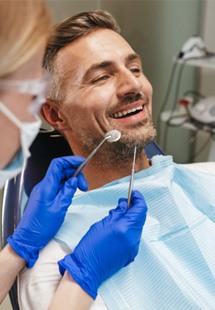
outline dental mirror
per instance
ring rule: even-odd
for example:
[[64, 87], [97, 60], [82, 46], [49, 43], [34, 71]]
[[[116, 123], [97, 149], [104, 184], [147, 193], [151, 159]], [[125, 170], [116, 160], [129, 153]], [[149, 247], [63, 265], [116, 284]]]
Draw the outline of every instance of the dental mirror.
[[102, 146], [105, 141], [111, 142], [115, 142], [119, 140], [121, 137], [121, 133], [117, 130], [111, 130], [105, 134], [105, 137], [99, 144], [91, 153], [80, 165], [76, 170], [73, 175], [73, 177], [77, 176], [90, 161], [96, 153], [101, 146]]

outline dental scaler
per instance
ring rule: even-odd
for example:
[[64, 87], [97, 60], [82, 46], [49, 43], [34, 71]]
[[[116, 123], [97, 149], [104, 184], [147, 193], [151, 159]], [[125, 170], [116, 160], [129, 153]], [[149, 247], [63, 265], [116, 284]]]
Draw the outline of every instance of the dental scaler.
[[128, 196], [128, 208], [130, 208], [131, 198], [132, 191], [133, 189], [134, 175], [135, 169], [136, 153], [136, 147], [135, 145], [134, 152], [132, 166], [131, 174], [130, 179], [129, 185]]
[[76, 170], [73, 175], [73, 177], [77, 176], [90, 161], [99, 149], [104, 143], [106, 141], [110, 142], [114, 142], [118, 141], [121, 137], [121, 133], [117, 130], [111, 130], [105, 134], [105, 137], [99, 144], [91, 153], [79, 166]]

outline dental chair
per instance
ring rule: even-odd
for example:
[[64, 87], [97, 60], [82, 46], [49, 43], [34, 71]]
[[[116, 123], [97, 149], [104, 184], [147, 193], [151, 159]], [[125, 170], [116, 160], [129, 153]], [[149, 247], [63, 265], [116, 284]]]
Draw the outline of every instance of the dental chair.
[[[8, 182], [5, 186], [3, 194], [2, 213], [2, 247], [6, 245], [8, 236], [12, 234], [20, 219], [23, 209], [23, 191], [29, 197], [30, 193], [33, 188], [45, 175], [45, 173], [52, 159], [58, 157], [69, 155], [73, 154], [65, 138], [58, 132], [54, 130], [50, 131], [41, 129], [30, 149], [31, 155], [26, 165], [18, 176]], [[149, 159], [155, 155], [164, 153], [154, 141], [145, 146], [145, 151]], [[11, 303], [13, 310], [19, 310], [17, 290], [17, 281], [15, 281], [9, 293]]]

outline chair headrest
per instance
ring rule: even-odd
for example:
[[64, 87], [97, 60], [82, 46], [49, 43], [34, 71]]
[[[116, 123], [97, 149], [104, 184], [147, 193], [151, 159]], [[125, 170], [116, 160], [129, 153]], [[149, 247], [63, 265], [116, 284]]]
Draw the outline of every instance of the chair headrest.
[[40, 130], [40, 131], [30, 148], [31, 155], [28, 160], [24, 175], [24, 186], [26, 193], [28, 196], [33, 188], [37, 183], [43, 179], [50, 163], [52, 159], [63, 156], [72, 155], [71, 149], [68, 143], [62, 134], [55, 130], [51, 131]]

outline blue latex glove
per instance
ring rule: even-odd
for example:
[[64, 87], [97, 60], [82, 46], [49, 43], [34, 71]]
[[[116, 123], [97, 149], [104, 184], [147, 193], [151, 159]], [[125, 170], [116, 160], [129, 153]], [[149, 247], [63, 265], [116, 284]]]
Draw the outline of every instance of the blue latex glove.
[[110, 211], [108, 216], [91, 226], [89, 230], [81, 240], [74, 250], [74, 252], [65, 256], [66, 257], [58, 262], [61, 274], [63, 275], [66, 269], [74, 280], [94, 299], [96, 298], [98, 289], [102, 282], [109, 278], [120, 269], [134, 260], [138, 252], [142, 229], [146, 219], [147, 207], [144, 199], [139, 191], [132, 191], [131, 204], [129, 210], [128, 208], [127, 199], [121, 198], [118, 203], [118, 207]]
[[28, 267], [32, 267], [39, 256], [39, 250], [45, 246], [55, 235], [63, 223], [67, 210], [70, 205], [77, 188], [84, 191], [89, 187], [83, 174], [81, 173], [76, 177], [72, 177], [74, 172], [84, 159], [82, 157], [74, 156], [66, 156], [68, 157], [55, 158], [51, 163], [43, 180], [34, 187], [31, 194], [25, 211], [21, 220], [12, 236], [7, 239], [8, 242], [18, 255], [25, 259]]

